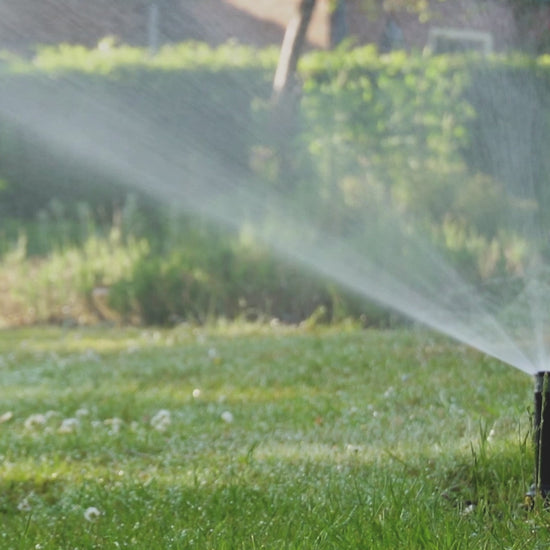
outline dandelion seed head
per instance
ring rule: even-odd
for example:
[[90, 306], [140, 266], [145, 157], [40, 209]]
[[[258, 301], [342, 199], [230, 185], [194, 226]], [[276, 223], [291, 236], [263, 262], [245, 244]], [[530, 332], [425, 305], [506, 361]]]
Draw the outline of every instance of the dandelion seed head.
[[224, 411], [223, 413], [222, 411], [221, 418], [222, 420], [227, 423], [231, 423], [234, 421], [234, 417], [232, 413], [229, 411]]
[[121, 428], [123, 424], [123, 420], [117, 417], [112, 417], [114, 418], [106, 419], [104, 422], [105, 425], [110, 427], [109, 431], [109, 435], [114, 435], [119, 433]]
[[102, 513], [101, 512], [97, 507], [93, 506], [87, 508], [84, 512], [84, 517], [86, 521], [90, 521], [91, 522], [95, 521], [100, 517]]
[[171, 422], [171, 412], [165, 409], [161, 409], [151, 418], [150, 425], [158, 431], [164, 431], [170, 426]]
[[32, 430], [44, 426], [47, 420], [45, 415], [39, 413], [30, 415], [25, 421], [24, 424], [25, 429]]
[[74, 433], [78, 429], [80, 425], [80, 421], [76, 418], [67, 418], [62, 421], [57, 433], [65, 434]]
[[30, 512], [32, 509], [32, 507], [27, 496], [18, 503], [17, 508], [19, 511], [24, 512]]
[[193, 398], [197, 399], [201, 397], [201, 393], [202, 393], [200, 389], [196, 388], [195, 388], [192, 393]]
[[13, 417], [14, 416], [12, 411], [7, 411], [0, 416], [0, 424], [3, 423], [10, 421]]
[[100, 360], [100, 358], [99, 354], [92, 349], [87, 349], [82, 355], [82, 359], [86, 361], [91, 361], [96, 362]]

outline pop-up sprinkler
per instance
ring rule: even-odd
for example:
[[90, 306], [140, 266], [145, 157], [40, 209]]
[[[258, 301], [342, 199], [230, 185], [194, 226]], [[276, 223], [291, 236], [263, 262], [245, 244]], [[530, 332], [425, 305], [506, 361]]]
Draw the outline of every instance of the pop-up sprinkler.
[[534, 421], [533, 430], [535, 457], [534, 482], [526, 496], [527, 504], [532, 506], [536, 497], [539, 496], [545, 501], [550, 495], [550, 372], [538, 372], [535, 376], [534, 409]]

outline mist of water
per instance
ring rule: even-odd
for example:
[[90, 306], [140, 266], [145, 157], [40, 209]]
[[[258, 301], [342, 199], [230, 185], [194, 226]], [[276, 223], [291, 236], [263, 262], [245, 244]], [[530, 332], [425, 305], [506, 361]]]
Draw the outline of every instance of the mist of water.
[[[360, 297], [375, 301], [529, 373], [546, 369], [550, 352], [550, 266], [539, 250], [533, 250], [524, 270], [507, 280], [488, 281], [497, 287], [513, 289], [505, 293], [485, 293], [445, 259], [424, 228], [410, 215], [406, 216], [388, 200], [383, 211], [365, 212], [360, 221], [334, 232], [322, 227], [302, 196], [298, 201], [291, 190], [261, 185], [245, 167], [226, 160], [208, 138], [208, 132], [214, 136], [219, 130], [206, 112], [202, 132], [207, 138], [196, 142], [174, 128], [160, 124], [150, 115], [159, 106], [149, 105], [149, 113], [134, 109], [131, 96], [125, 101], [82, 88], [78, 80], [67, 75], [34, 82], [32, 89], [24, 85], [0, 93], [0, 113], [2, 118], [32, 134], [66, 157], [96, 168], [109, 177], [190, 212], [197, 213], [237, 231], [246, 226], [279, 254], [343, 285]], [[527, 84], [520, 89], [503, 88], [486, 90], [487, 110], [480, 118], [480, 125], [499, 124], [503, 127], [498, 142], [485, 143], [485, 151], [501, 172], [509, 193], [519, 194], [526, 203], [535, 200], [535, 178], [530, 161], [534, 144], [532, 130], [541, 112], [537, 92]], [[547, 237], [540, 222], [539, 211], [519, 217], [512, 211], [502, 211], [500, 230], [518, 232], [542, 247]], [[504, 113], [490, 114], [491, 101], [497, 93], [505, 94], [510, 108]]]

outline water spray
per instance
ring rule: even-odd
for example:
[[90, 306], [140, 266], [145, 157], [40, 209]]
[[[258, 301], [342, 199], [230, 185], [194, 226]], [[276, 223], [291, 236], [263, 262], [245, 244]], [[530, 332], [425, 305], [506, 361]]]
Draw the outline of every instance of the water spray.
[[526, 503], [531, 507], [534, 503], [535, 498], [539, 496], [545, 501], [550, 495], [550, 372], [544, 371], [536, 373], [535, 378], [534, 407], [534, 417], [533, 432], [535, 456], [534, 482], [526, 496]]

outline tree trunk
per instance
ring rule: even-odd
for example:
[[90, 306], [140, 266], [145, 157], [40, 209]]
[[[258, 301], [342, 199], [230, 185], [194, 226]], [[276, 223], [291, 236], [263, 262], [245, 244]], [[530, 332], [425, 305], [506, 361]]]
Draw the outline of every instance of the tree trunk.
[[299, 89], [296, 76], [296, 72], [298, 61], [304, 46], [306, 35], [315, 5], [315, 0], [301, 0], [296, 14], [289, 23], [286, 30], [273, 83], [271, 131], [277, 157], [278, 179], [281, 188], [288, 190], [293, 188], [297, 181], [295, 166], [294, 138], [297, 132], [298, 120], [297, 113], [299, 101]]
[[273, 98], [275, 103], [279, 103], [292, 89], [295, 82], [295, 77], [298, 60], [303, 48], [307, 31], [316, 1], [314, 0], [301, 0], [297, 13], [289, 23], [286, 30], [273, 83]]

